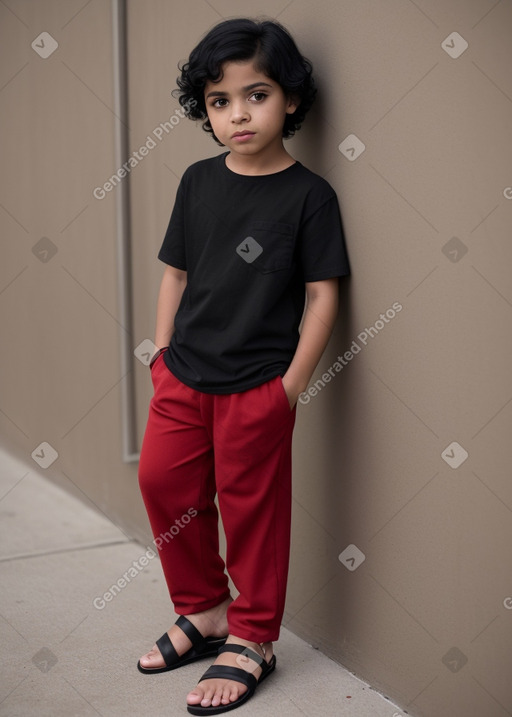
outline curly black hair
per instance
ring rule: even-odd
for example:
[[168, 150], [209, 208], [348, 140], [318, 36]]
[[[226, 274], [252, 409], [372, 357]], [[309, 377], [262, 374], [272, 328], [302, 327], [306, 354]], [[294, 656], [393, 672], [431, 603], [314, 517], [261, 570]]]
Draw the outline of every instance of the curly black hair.
[[187, 62], [180, 67], [181, 76], [177, 78], [178, 89], [173, 91], [173, 95], [177, 95], [187, 117], [194, 120], [203, 120], [202, 128], [213, 136], [216, 142], [222, 146], [213, 131], [207, 115], [204, 92], [207, 81], [216, 82], [222, 80], [222, 64], [229, 61], [253, 60], [257, 71], [262, 72], [280, 85], [286, 96], [300, 99], [296, 112], [286, 115], [282, 134], [283, 138], [290, 138], [300, 127], [315, 98], [316, 90], [312, 74], [312, 65], [299, 51], [292, 37], [284, 27], [274, 20], [257, 21], [245, 18], [224, 20], [211, 29], [191, 52]]

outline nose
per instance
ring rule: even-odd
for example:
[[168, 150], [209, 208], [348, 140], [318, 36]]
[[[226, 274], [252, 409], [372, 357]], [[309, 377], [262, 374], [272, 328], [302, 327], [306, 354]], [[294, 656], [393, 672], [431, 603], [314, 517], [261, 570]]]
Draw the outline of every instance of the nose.
[[231, 110], [232, 108], [231, 117], [231, 123], [238, 124], [244, 121], [247, 121], [250, 117], [248, 109], [246, 104], [242, 101], [232, 101]]

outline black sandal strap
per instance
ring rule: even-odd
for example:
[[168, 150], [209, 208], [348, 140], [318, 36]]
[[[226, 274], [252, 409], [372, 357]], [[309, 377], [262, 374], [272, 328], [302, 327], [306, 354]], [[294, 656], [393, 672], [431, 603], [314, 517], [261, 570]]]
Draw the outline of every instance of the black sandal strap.
[[255, 662], [263, 669], [268, 666], [268, 662], [249, 647], [234, 643], [224, 644], [221, 648], [220, 646], [218, 653], [229, 652], [240, 654], [243, 654]]
[[156, 642], [156, 644], [161, 653], [165, 663], [167, 667], [174, 665], [180, 659], [166, 631]]
[[189, 638], [192, 643], [192, 646], [199, 652], [207, 649], [207, 644], [206, 640], [193, 624], [184, 616], [180, 616], [175, 623], [185, 634]]
[[[199, 653], [207, 650], [208, 644], [206, 640], [192, 623], [184, 616], [180, 616], [175, 624], [182, 630], [192, 643], [192, 647]], [[161, 653], [167, 668], [175, 665], [181, 659], [174, 647], [167, 633], [165, 633], [155, 642]]]
[[250, 690], [254, 690], [259, 682], [254, 675], [242, 669], [229, 666], [219, 665], [212, 665], [203, 675], [199, 681], [200, 682], [207, 679], [230, 679], [242, 683]]

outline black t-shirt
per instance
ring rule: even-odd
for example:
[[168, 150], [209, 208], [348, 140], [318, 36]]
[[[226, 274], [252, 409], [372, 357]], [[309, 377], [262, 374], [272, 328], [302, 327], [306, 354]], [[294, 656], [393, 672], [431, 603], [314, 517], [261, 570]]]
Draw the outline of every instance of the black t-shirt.
[[338, 203], [334, 190], [326, 181], [297, 162], [286, 169], [270, 175], [240, 175], [226, 168], [226, 153], [195, 163], [186, 170], [178, 188], [175, 204], [158, 258], [164, 262], [187, 272], [187, 284], [175, 318], [175, 330], [163, 360], [179, 380], [193, 388], [207, 393], [224, 394], [245, 391], [286, 372], [296, 350], [305, 298], [305, 283], [347, 275], [349, 270]]

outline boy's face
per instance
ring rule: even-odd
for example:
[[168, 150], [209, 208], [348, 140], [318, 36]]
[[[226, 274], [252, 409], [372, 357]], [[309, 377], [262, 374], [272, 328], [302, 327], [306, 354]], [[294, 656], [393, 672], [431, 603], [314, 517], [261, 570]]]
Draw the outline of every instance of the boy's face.
[[293, 113], [299, 104], [286, 96], [280, 85], [255, 68], [252, 61], [242, 62], [228, 62], [223, 65], [223, 78], [218, 82], [208, 81], [205, 87], [205, 102], [209, 120], [216, 137], [235, 154], [255, 157], [270, 156], [273, 151], [282, 152], [282, 130], [287, 113]]

